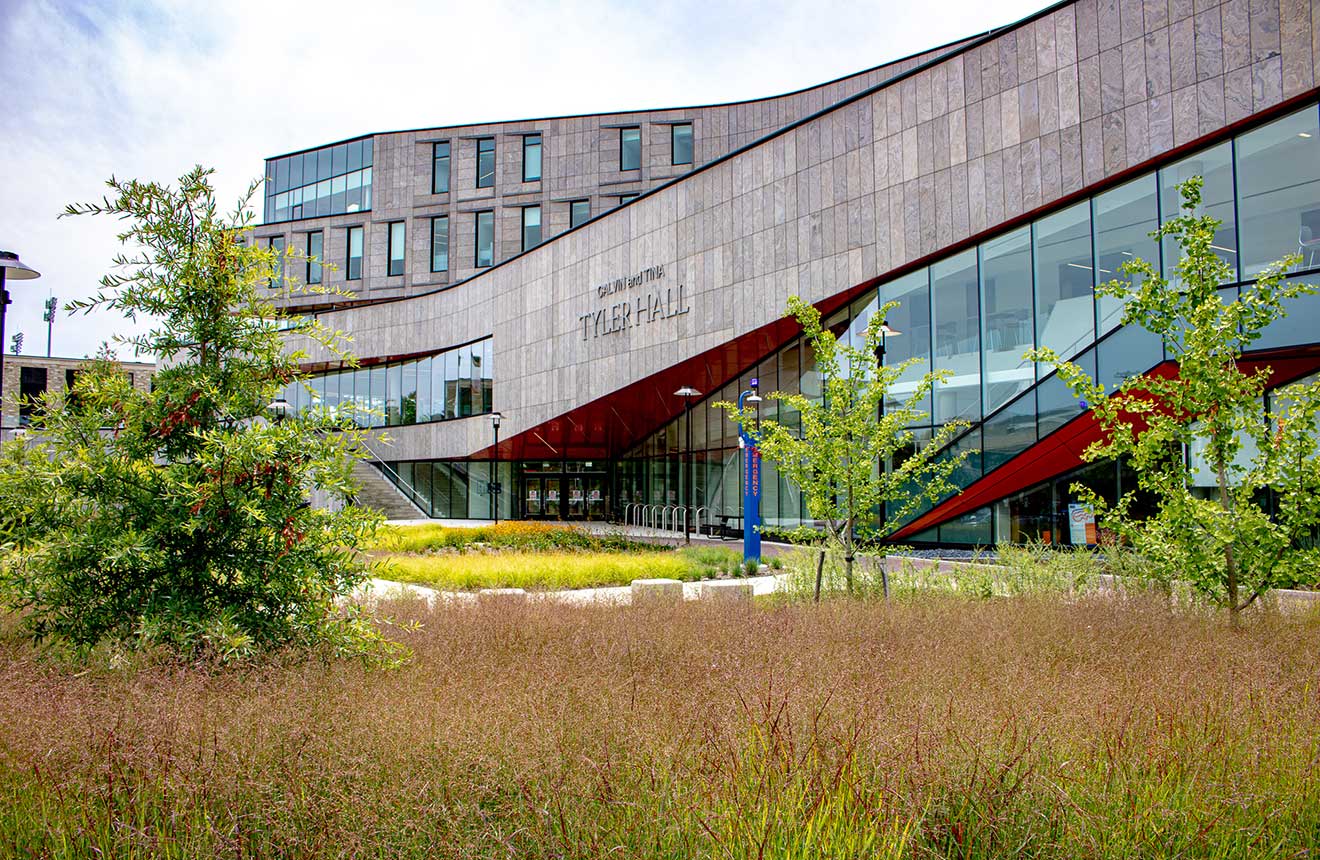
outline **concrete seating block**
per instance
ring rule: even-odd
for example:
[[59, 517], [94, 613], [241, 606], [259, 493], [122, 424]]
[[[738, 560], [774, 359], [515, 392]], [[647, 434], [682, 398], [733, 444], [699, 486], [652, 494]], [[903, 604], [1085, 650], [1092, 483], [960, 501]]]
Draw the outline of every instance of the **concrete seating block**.
[[701, 583], [701, 600], [725, 604], [751, 604], [754, 593], [753, 583], [746, 580], [718, 580]]
[[674, 579], [656, 578], [658, 579], [641, 579], [633, 580], [630, 587], [632, 604], [649, 608], [678, 606], [683, 600], [683, 585], [681, 581]]
[[521, 588], [489, 588], [479, 590], [477, 597], [478, 604], [482, 606], [511, 607], [524, 605], [527, 601], [527, 592]]

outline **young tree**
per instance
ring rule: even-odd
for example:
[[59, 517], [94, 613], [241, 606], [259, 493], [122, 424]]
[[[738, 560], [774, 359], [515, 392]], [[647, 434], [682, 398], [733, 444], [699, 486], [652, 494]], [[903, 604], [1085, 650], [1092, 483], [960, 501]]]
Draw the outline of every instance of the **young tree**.
[[[1202, 178], [1194, 176], [1181, 186], [1184, 213], [1168, 220], [1152, 236], [1176, 241], [1183, 254], [1170, 282], [1151, 263], [1135, 258], [1120, 268], [1127, 277], [1099, 285], [1096, 292], [1125, 301], [1122, 323], [1139, 325], [1161, 337], [1168, 355], [1179, 364], [1175, 375], [1135, 375], [1111, 391], [1046, 348], [1030, 354], [1035, 360], [1052, 362], [1075, 396], [1089, 404], [1103, 436], [1085, 451], [1085, 460], [1128, 456], [1140, 488], [1157, 502], [1155, 515], [1142, 520], [1132, 515], [1135, 490], [1110, 505], [1082, 485], [1073, 487], [1096, 512], [1103, 526], [1127, 541], [1166, 579], [1185, 579], [1236, 614], [1271, 587], [1315, 579], [1317, 553], [1312, 538], [1320, 521], [1320, 465], [1316, 460], [1316, 420], [1320, 383], [1292, 386], [1279, 393], [1288, 405], [1267, 421], [1262, 400], [1272, 373], [1268, 366], [1246, 371], [1238, 361], [1268, 325], [1285, 314], [1284, 302], [1314, 291], [1312, 286], [1284, 277], [1301, 259], [1292, 255], [1267, 267], [1238, 297], [1227, 301], [1217, 288], [1235, 277], [1232, 267], [1220, 259], [1212, 246], [1220, 222], [1208, 215], [1196, 216], [1201, 199]], [[1193, 451], [1208, 465], [1213, 491], [1198, 492]], [[1267, 507], [1272, 498], [1276, 503], [1273, 517]]]
[[65, 215], [111, 215], [128, 223], [119, 240], [134, 251], [118, 255], [98, 294], [71, 309], [103, 309], [156, 320], [147, 333], [117, 340], [141, 353], [156, 354], [161, 365], [151, 392], [135, 389], [107, 353], [78, 379], [70, 398], [45, 397], [25, 439], [0, 448], [0, 601], [20, 613], [33, 632], [85, 647], [107, 640], [166, 644], [186, 653], [211, 649], [230, 656], [288, 644], [330, 643], [351, 650], [380, 644], [368, 625], [336, 608], [338, 599], [363, 580], [368, 568], [353, 550], [377, 527], [378, 515], [348, 504], [335, 512], [307, 504], [312, 489], [343, 499], [351, 492], [351, 459], [360, 451], [361, 435], [350, 415], [320, 410], [278, 421], [266, 408], [288, 383], [306, 380], [279, 329], [291, 326], [334, 350], [342, 337], [312, 322], [286, 319], [262, 294], [261, 286], [281, 277], [283, 260], [249, 240], [251, 187], [231, 217], [218, 213], [209, 171], [196, 167], [177, 186], [110, 179], [113, 195], [98, 203], [70, 206]]
[[819, 310], [795, 295], [789, 299], [788, 313], [797, 319], [812, 350], [822, 385], [821, 399], [777, 391], [769, 395], [800, 416], [800, 427], [769, 420], [757, 422], [753, 409], [740, 414], [735, 404], [718, 403], [740, 427], [748, 428], [765, 460], [775, 463], [781, 475], [800, 488], [810, 517], [824, 523], [828, 542], [843, 552], [846, 587], [853, 589], [853, 567], [860, 538], [878, 539], [893, 526], [879, 526], [879, 514], [888, 509], [887, 523], [902, 524], [928, 502], [933, 503], [958, 489], [949, 479], [971, 451], [938, 455], [967, 422], [949, 422], [936, 429], [932, 439], [919, 445], [911, 426], [921, 424], [927, 414], [920, 407], [937, 381], [946, 378], [950, 371], [930, 371], [918, 380], [912, 392], [900, 406], [885, 408], [887, 394], [919, 358], [888, 366], [879, 361], [886, 315], [899, 304], [892, 301], [880, 307], [867, 323], [863, 345], [841, 344], [832, 332], [822, 327]]

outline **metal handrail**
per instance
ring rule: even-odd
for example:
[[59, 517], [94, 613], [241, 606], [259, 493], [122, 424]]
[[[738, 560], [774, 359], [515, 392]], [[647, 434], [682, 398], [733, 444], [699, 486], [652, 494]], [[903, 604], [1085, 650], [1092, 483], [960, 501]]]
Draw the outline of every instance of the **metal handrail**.
[[376, 459], [372, 462], [380, 468], [382, 472], [417, 509], [419, 513], [426, 517], [425, 508], [419, 501], [421, 495], [402, 479], [401, 475], [388, 464], [384, 459], [364, 438], [361, 442], [363, 448]]

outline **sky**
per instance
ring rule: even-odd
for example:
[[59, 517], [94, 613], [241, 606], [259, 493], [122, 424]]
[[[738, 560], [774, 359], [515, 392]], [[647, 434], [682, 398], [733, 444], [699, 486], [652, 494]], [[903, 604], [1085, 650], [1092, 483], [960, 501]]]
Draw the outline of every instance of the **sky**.
[[[262, 176], [265, 158], [372, 132], [536, 117], [704, 104], [764, 97], [810, 86], [1016, 21], [1043, 7], [1048, 0], [943, 0], [939, 4], [689, 0], [666, 2], [471, 2], [232, 0], [205, 2], [140, 0], [0, 0], [0, 249], [14, 251], [43, 277], [7, 285], [12, 298], [2, 349], [10, 354], [13, 332], [24, 332], [23, 354], [45, 354], [43, 304], [52, 294], [63, 304], [92, 295], [117, 249], [118, 222], [106, 217], [56, 218], [67, 203], [100, 200], [109, 176], [170, 182], [198, 163], [215, 168], [218, 198], [230, 208], [251, 181]], [[52, 353], [80, 358], [134, 325], [107, 313], [71, 315], [61, 309], [53, 328]]]

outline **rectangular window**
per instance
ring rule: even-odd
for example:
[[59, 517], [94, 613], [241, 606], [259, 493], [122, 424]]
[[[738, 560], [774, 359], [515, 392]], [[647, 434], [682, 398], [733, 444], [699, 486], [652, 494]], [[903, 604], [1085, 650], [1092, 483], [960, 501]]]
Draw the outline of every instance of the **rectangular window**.
[[618, 199], [619, 201], [619, 205], [623, 205], [632, 201], [638, 198], [639, 194], [634, 193], [632, 194], [620, 195]]
[[34, 401], [47, 391], [47, 368], [22, 366], [20, 370], [20, 424], [26, 425], [30, 420], [34, 410]]
[[388, 276], [394, 276], [403, 275], [405, 271], [405, 261], [406, 229], [405, 222], [399, 221], [390, 223], [388, 229]]
[[[991, 413], [1034, 383], [1034, 369], [1022, 356], [1034, 346], [1031, 231], [1025, 227], [1009, 234], [994, 238], [980, 245], [982, 293], [981, 335], [984, 397], [983, 401], [986, 415]], [[1033, 413], [1030, 423], [1034, 442], [1035, 419]]]
[[450, 142], [442, 142], [433, 144], [433, 171], [432, 194], [439, 194], [449, 192], [450, 166]]
[[362, 226], [348, 227], [347, 260], [347, 280], [358, 280], [362, 279], [364, 231]]
[[522, 250], [527, 251], [541, 243], [542, 232], [541, 225], [541, 206], [527, 206], [522, 209]]
[[[1200, 206], [1193, 214], [1197, 216], [1210, 215], [1222, 222], [1210, 247], [1218, 257], [1232, 268], [1233, 273], [1226, 277], [1225, 283], [1237, 281], [1237, 239], [1232, 151], [1232, 143], [1227, 141], [1219, 145], [1188, 157], [1159, 171], [1159, 180], [1161, 187], [1161, 215], [1165, 222], [1185, 212], [1178, 185], [1195, 174], [1204, 178]], [[1164, 276], [1177, 285], [1181, 281], [1175, 270], [1180, 261], [1181, 251], [1175, 238], [1165, 237], [1163, 252]]]
[[477, 163], [476, 188], [494, 187], [495, 182], [495, 138], [482, 138], [477, 141]]
[[306, 283], [310, 285], [321, 284], [323, 279], [321, 262], [323, 254], [323, 231], [315, 231], [307, 233], [306, 268]]
[[1241, 227], [1242, 277], [1249, 278], [1259, 275], [1271, 263], [1291, 254], [1302, 255], [1301, 268], [1310, 269], [1320, 264], [1320, 128], [1317, 124], [1317, 109], [1312, 106], [1241, 136], [1236, 143], [1238, 210]]
[[282, 287], [284, 283], [286, 242], [284, 236], [273, 236], [267, 240], [268, 248], [277, 255], [274, 264], [279, 277], [268, 279], [268, 288]]
[[640, 128], [620, 128], [620, 170], [639, 170], [641, 165], [641, 153]]
[[542, 137], [538, 134], [533, 135], [527, 135], [523, 137], [523, 182], [538, 181], [542, 178]]
[[489, 211], [475, 213], [475, 267], [488, 267], [493, 265], [494, 251], [494, 213]]
[[431, 272], [444, 272], [448, 271], [449, 253], [449, 229], [448, 216], [439, 216], [432, 219], [431, 244]]
[[570, 223], [570, 227], [576, 227], [590, 219], [590, 200], [581, 200], [571, 202]]
[[671, 127], [671, 141], [672, 165], [689, 165], [693, 163], [693, 147], [692, 124], [676, 124]]

